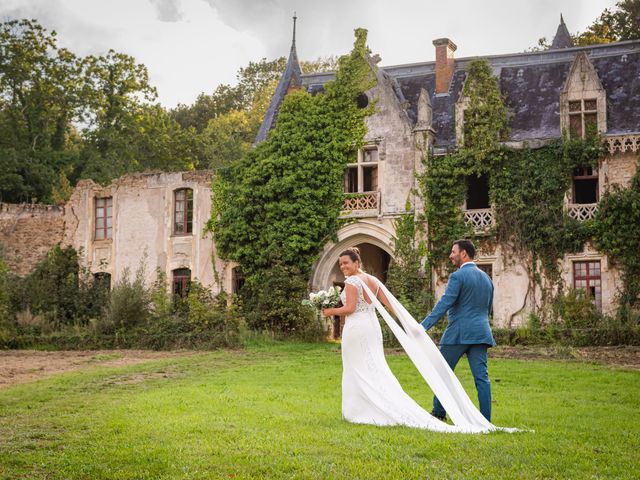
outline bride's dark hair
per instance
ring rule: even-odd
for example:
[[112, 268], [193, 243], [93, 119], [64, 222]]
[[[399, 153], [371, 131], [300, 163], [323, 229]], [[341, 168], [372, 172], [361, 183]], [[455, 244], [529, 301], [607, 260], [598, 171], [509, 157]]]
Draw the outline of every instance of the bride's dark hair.
[[351, 247], [346, 249], [346, 250], [339, 254], [339, 257], [346, 256], [348, 256], [353, 262], [357, 261], [361, 263], [362, 265], [362, 263], [359, 250], [357, 247]]

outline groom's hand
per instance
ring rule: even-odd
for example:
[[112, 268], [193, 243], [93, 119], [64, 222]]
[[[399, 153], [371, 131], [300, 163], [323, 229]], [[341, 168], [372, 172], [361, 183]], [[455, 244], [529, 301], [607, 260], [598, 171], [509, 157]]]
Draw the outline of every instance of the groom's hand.
[[432, 326], [432, 325], [425, 324], [426, 321], [427, 323], [428, 315], [424, 317], [424, 318], [420, 324], [422, 328], [426, 331], [428, 331]]

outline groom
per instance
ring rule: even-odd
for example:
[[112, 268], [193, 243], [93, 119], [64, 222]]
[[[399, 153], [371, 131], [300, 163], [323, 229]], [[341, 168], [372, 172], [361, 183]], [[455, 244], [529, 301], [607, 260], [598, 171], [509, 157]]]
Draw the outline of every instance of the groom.
[[[434, 326], [448, 310], [448, 325], [440, 341], [440, 351], [453, 371], [461, 357], [466, 354], [477, 389], [480, 411], [487, 420], [491, 421], [491, 389], [487, 366], [487, 352], [489, 347], [495, 346], [490, 327], [488, 317], [493, 302], [493, 285], [488, 275], [477, 267], [473, 261], [476, 249], [470, 240], [457, 240], [453, 244], [449, 258], [458, 270], [451, 274], [444, 294], [432, 311], [420, 324], [427, 330]], [[434, 397], [432, 415], [444, 421], [446, 413], [438, 399]]]

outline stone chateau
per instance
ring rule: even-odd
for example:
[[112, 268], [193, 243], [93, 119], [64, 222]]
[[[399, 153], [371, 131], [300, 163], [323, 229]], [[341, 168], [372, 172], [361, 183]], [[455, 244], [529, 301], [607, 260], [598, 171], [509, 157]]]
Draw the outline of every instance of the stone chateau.
[[[104, 188], [90, 181], [80, 181], [67, 204], [60, 206], [0, 204], [0, 242], [4, 244], [5, 257], [12, 270], [24, 276], [56, 243], [75, 247], [92, 273], [117, 281], [126, 269], [134, 273], [143, 261], [149, 282], [155, 278], [157, 268], [166, 274], [174, 293], [182, 293], [190, 279], [196, 279], [216, 292], [236, 290], [243, 281], [233, 265], [218, 261], [211, 237], [202, 233], [211, 209], [211, 173], [199, 172], [137, 174], [123, 177]], [[314, 291], [344, 281], [336, 263], [338, 253], [348, 246], [359, 246], [367, 270], [384, 280], [393, 251], [394, 218], [406, 212], [407, 200], [415, 213], [423, 208], [413, 192], [425, 152], [444, 155], [463, 143], [465, 100], [462, 94], [466, 68], [474, 58], [455, 58], [456, 45], [451, 39], [433, 40], [436, 61], [376, 68], [377, 86], [357, 100], [364, 105], [376, 98], [376, 113], [369, 118], [365, 144], [345, 173], [343, 216], [354, 220], [338, 232], [338, 242], [327, 244], [312, 273], [311, 286]], [[551, 48], [546, 51], [487, 56], [508, 103], [510, 128], [509, 146], [519, 148], [526, 142], [534, 148], [561, 136], [563, 130], [580, 137], [591, 124], [604, 136], [607, 153], [595, 167], [574, 172], [571, 189], [565, 193], [566, 213], [581, 221], [591, 218], [603, 193], [616, 185], [628, 187], [637, 167], [640, 147], [640, 40], [575, 48], [562, 18]], [[522, 324], [539, 303], [541, 293], [531, 286], [525, 265], [508, 258], [505, 244], [486, 248], [482, 243], [476, 262], [492, 277], [495, 287], [493, 324], [504, 327]], [[620, 286], [619, 274], [605, 256], [588, 245], [583, 252], [565, 256], [560, 265], [565, 286], [589, 289], [600, 310], [612, 313]], [[303, 88], [314, 95], [333, 77], [333, 73], [303, 74], [298, 61], [294, 37], [287, 64], [255, 142], [263, 141], [275, 124], [280, 104], [289, 90]], [[486, 178], [470, 182], [466, 202], [460, 206], [468, 223], [481, 236], [494, 222]], [[444, 282], [433, 272], [437, 297], [443, 292]], [[339, 322], [335, 323], [334, 334], [339, 334]]]

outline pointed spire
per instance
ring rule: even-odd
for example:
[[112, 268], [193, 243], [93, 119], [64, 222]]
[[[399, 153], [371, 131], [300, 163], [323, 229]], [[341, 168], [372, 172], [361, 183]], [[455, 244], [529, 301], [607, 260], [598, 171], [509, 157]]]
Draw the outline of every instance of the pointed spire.
[[292, 48], [295, 48], [296, 38], [296, 24], [297, 18], [296, 13], [294, 10], [293, 23], [293, 31]]
[[557, 31], [550, 48], [552, 50], [556, 49], [569, 48], [574, 46], [573, 41], [564, 21], [562, 14], [560, 16], [560, 23], [557, 29]]
[[294, 11], [293, 22], [293, 32], [292, 43], [288, 60], [284, 71], [272, 98], [255, 140], [254, 141], [254, 146], [266, 139], [269, 132], [275, 125], [280, 106], [286, 95], [292, 89], [300, 88], [302, 84], [302, 73], [297, 55], [295, 41], [297, 16]]

